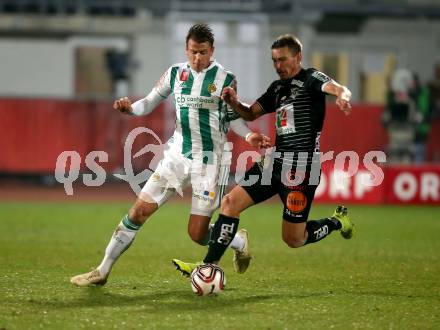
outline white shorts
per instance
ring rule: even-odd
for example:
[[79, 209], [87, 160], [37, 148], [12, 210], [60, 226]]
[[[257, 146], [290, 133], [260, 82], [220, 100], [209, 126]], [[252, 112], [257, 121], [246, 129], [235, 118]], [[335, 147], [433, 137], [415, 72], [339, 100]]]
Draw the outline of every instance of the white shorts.
[[188, 186], [192, 186], [192, 199], [191, 214], [206, 216], [211, 217], [214, 212], [219, 206], [220, 202], [228, 183], [230, 164], [230, 160], [220, 160], [218, 165], [203, 164], [200, 160], [195, 160], [189, 159], [184, 156], [178, 151], [171, 149], [164, 151], [164, 157], [160, 162], [154, 173], [150, 177], [141, 191], [140, 198], [156, 202], [159, 207], [177, 192], [183, 196], [183, 189]]

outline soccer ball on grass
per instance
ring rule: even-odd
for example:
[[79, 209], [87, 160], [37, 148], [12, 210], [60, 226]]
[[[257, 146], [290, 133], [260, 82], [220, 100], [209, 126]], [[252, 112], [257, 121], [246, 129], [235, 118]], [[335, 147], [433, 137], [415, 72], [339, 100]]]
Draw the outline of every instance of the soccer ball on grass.
[[200, 296], [208, 295], [213, 294], [217, 294], [223, 291], [225, 287], [226, 283], [226, 278], [223, 270], [219, 266], [212, 264], [204, 264], [194, 269], [191, 275], [191, 285], [193, 292]]

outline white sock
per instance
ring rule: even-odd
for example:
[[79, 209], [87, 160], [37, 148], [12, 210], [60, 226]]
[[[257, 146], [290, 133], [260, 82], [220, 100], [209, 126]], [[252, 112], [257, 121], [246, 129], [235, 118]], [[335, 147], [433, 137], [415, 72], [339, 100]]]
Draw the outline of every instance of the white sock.
[[140, 227], [140, 226], [135, 224], [130, 221], [127, 215], [126, 215], [121, 222], [120, 222], [108, 244], [105, 251], [105, 255], [101, 263], [97, 268], [99, 270], [100, 274], [106, 277], [110, 272], [113, 265], [122, 253], [129, 248], [133, 241]]
[[242, 250], [243, 250], [245, 242], [244, 239], [240, 236], [236, 234], [233, 239], [229, 246], [230, 247], [235, 250], [241, 251]]

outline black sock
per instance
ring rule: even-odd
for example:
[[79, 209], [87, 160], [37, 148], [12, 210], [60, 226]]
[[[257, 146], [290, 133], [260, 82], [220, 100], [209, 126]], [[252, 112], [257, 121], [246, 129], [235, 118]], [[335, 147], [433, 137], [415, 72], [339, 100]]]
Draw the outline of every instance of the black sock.
[[337, 230], [341, 228], [340, 222], [333, 218], [323, 218], [325, 219], [307, 221], [306, 225], [306, 229], [308, 233], [308, 237], [305, 244], [309, 244], [312, 243], [317, 242], [329, 235], [333, 230]]
[[203, 259], [204, 263], [217, 263], [221, 258], [234, 237], [237, 231], [239, 219], [227, 216], [220, 214], [217, 221], [212, 229], [211, 238], [210, 237], [208, 252], [204, 260]]

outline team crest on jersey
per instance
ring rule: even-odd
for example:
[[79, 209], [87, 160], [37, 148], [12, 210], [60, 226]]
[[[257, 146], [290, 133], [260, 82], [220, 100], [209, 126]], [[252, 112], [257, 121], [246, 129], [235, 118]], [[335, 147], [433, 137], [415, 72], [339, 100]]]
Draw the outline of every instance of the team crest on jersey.
[[214, 93], [217, 89], [214, 83], [210, 83], [207, 88], [207, 89], [210, 94]]
[[189, 76], [189, 70], [185, 69], [182, 69], [182, 72], [181, 72], [179, 80], [183, 82], [186, 82], [188, 80]]

